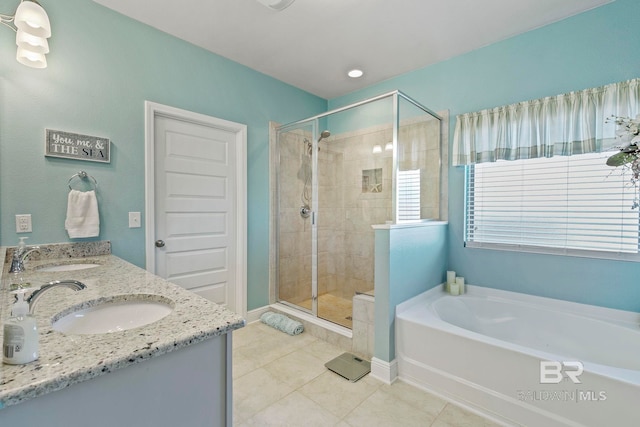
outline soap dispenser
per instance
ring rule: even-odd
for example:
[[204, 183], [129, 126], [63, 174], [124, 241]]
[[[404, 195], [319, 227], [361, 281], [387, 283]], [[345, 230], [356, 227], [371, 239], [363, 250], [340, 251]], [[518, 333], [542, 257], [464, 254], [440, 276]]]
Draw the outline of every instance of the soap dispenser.
[[15, 365], [28, 363], [38, 359], [38, 336], [36, 320], [33, 316], [29, 314], [29, 304], [24, 299], [24, 295], [27, 289], [20, 289], [12, 293], [16, 294], [17, 300], [12, 307], [11, 316], [6, 322], [4, 326], [3, 345], [3, 363]]
[[10, 273], [20, 273], [24, 271], [24, 260], [29, 254], [35, 250], [40, 248], [36, 246], [28, 249], [24, 240], [28, 237], [20, 237], [20, 240], [15, 250], [14, 251], [11, 264]]
[[19, 241], [17, 247], [18, 252], [21, 253], [25, 251], [26, 249], [26, 245], [25, 240], [29, 238], [27, 237], [19, 237]]
[[14, 291], [16, 290], [30, 287], [30, 283], [25, 281], [23, 276], [24, 268], [22, 264], [23, 262], [22, 256], [26, 253], [26, 245], [25, 240], [28, 237], [20, 237], [19, 242], [13, 254], [12, 262], [10, 272], [11, 274], [10, 278], [9, 291]]

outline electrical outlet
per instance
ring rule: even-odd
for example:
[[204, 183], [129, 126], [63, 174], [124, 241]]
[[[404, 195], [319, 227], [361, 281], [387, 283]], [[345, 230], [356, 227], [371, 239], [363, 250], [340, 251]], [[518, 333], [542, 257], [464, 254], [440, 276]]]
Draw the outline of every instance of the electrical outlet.
[[32, 232], [32, 223], [31, 214], [17, 214], [15, 218], [16, 218], [16, 233], [23, 233]]
[[141, 227], [141, 219], [140, 212], [129, 212], [129, 228], [137, 228]]

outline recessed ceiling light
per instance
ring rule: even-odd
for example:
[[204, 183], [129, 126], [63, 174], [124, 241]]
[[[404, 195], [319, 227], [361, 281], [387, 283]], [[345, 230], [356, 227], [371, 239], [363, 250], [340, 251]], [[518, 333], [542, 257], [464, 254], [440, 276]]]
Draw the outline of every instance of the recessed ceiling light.
[[354, 78], [358, 78], [362, 76], [364, 74], [362, 70], [358, 69], [352, 69], [347, 73], [349, 77]]

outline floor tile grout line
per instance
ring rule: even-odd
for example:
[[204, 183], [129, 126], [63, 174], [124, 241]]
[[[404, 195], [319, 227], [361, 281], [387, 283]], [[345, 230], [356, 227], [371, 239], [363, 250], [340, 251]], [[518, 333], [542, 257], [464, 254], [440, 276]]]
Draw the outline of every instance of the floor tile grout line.
[[[319, 340], [318, 338], [312, 336], [312, 341], [311, 341], [304, 346], [302, 346], [298, 348], [291, 349], [286, 353], [282, 355], [277, 357], [277, 358], [270, 361], [262, 364], [257, 368], [265, 366], [265, 365], [273, 362], [274, 361], [291, 354], [292, 353], [302, 349], [306, 346], [311, 344]], [[236, 350], [238, 349], [233, 349]]]
[[[420, 388], [414, 386], [410, 383], [402, 381], [399, 377], [397, 381], [398, 381], [423, 393], [436, 398], [443, 401], [445, 403], [435, 416], [434, 421], [438, 418], [448, 405], [453, 404], [445, 399], [435, 395]], [[401, 397], [397, 397], [397, 398], [415, 409], [419, 410], [430, 415], [431, 414], [418, 405], [415, 404], [411, 401], [405, 399]]]
[[[369, 394], [359, 403], [346, 414], [344, 416], [340, 417], [336, 416], [337, 417], [342, 421], [357, 408], [361, 405], [370, 397], [377, 391], [380, 389], [380, 385], [376, 385], [374, 391], [373, 391]], [[333, 412], [332, 412], [319, 402], [315, 400], [310, 396], [306, 395], [301, 389], [300, 391], [301, 393], [308, 398], [320, 406], [327, 411], [333, 414]], [[328, 371], [330, 370], [326, 370], [322, 375]], [[305, 383], [305, 385], [311, 382], [310, 380], [309, 382]], [[320, 375], [313, 379], [314, 380], [320, 376]], [[304, 387], [305, 386], [301, 386], [300, 388]]]
[[[246, 423], [252, 419], [261, 412], [265, 411], [270, 407], [285, 399], [298, 391], [303, 396], [313, 402], [325, 411], [333, 415], [330, 411], [317, 402], [300, 390], [303, 387], [317, 378], [320, 374], [296, 388], [294, 388], [288, 393], [282, 396], [282, 397], [263, 408], [258, 411], [247, 419], [242, 421], [242, 423]], [[272, 363], [276, 361], [281, 358], [278, 358], [273, 361], [268, 363]]]
[[381, 386], [382, 385], [378, 385], [372, 393], [371, 393], [365, 398], [357, 405], [341, 418], [341, 420], [350, 426], [352, 426], [346, 420], [346, 418], [359, 408], [361, 406], [378, 391], [380, 390]]
[[[277, 358], [267, 362], [262, 363], [258, 365], [254, 368], [237, 377], [233, 377], [233, 381], [239, 380], [247, 375], [252, 373], [259, 369], [263, 368], [268, 365], [275, 362], [280, 359], [290, 355], [295, 352], [300, 351], [305, 351], [303, 346], [302, 348], [295, 349], [289, 352], [282, 355]], [[308, 344], [318, 341], [317, 337], [312, 342]], [[307, 353], [314, 357], [314, 355], [308, 352]], [[320, 362], [322, 361], [316, 357]]]
[[430, 425], [430, 427], [434, 427], [433, 426], [439, 419], [440, 415], [444, 412], [446, 407], [451, 403], [447, 402], [446, 402], [444, 406], [440, 409]]

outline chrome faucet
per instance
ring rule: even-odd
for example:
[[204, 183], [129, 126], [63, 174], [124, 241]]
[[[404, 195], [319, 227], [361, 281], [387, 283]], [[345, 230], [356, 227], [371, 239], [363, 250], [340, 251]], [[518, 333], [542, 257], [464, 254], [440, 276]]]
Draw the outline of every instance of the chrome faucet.
[[29, 255], [34, 251], [40, 249], [39, 246], [29, 247], [22, 247], [18, 246], [14, 251], [10, 271], [10, 273], [16, 273], [23, 272], [25, 269], [24, 264], [25, 258]]
[[35, 305], [39, 298], [44, 293], [51, 289], [56, 287], [63, 286], [71, 289], [75, 291], [79, 291], [86, 288], [86, 285], [78, 281], [74, 280], [65, 280], [61, 281], [52, 281], [43, 285], [37, 290], [32, 293], [26, 300], [29, 305], [29, 313], [33, 314]]

